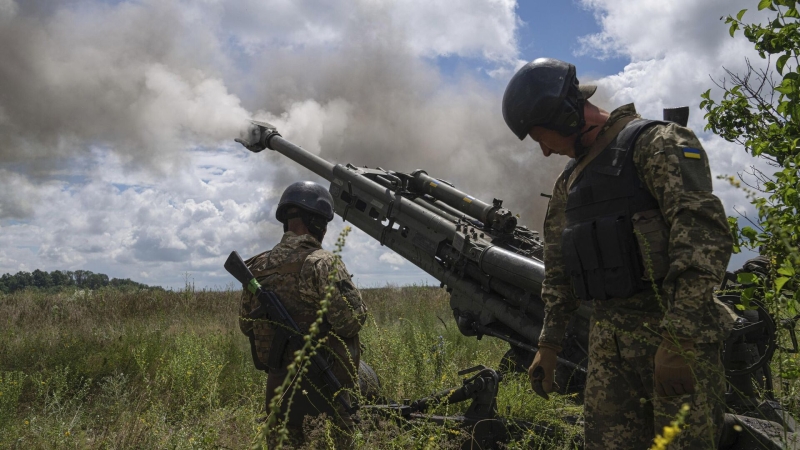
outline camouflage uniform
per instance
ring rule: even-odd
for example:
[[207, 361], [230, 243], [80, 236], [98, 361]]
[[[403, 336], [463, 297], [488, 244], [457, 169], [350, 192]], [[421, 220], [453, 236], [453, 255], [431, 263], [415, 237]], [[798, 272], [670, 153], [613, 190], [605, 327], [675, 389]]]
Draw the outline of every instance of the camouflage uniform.
[[[288, 312], [302, 330], [307, 330], [311, 323], [315, 321], [321, 300], [325, 298], [327, 285], [332, 282], [334, 290], [317, 339], [327, 337], [325, 345], [333, 361], [333, 372], [346, 389], [351, 389], [356, 385], [361, 349], [358, 334], [366, 318], [366, 308], [343, 263], [330, 252], [322, 249], [319, 241], [310, 235], [298, 235], [288, 231], [273, 249], [250, 258], [246, 263], [261, 284], [276, 292]], [[303, 379], [291, 405], [288, 426], [296, 431], [301, 428], [304, 416], [324, 413], [337, 418], [341, 426], [350, 427], [353, 421], [343, 410], [340, 404], [331, 400], [331, 392], [320, 380], [312, 379], [307, 375]], [[247, 290], [243, 290], [239, 323], [242, 332], [247, 335], [254, 334], [256, 352], [261, 363], [267, 366], [274, 329], [267, 319], [253, 320], [246, 318], [247, 314], [258, 306], [256, 298]], [[270, 368], [267, 383], [267, 406], [271, 401], [275, 388], [282, 384], [287, 373], [286, 367], [293, 361], [293, 349], [288, 345], [280, 359], [280, 368]], [[287, 400], [281, 402], [281, 411], [285, 413]], [[335, 268], [336, 272], [333, 280], [329, 282], [329, 276]]]
[[[712, 290], [722, 279], [731, 253], [732, 241], [721, 201], [713, 194], [708, 160], [698, 139], [689, 129], [671, 123], [646, 128], [635, 142], [633, 160], [638, 176], [655, 199], [667, 225], [669, 266], [662, 284], [624, 299], [614, 298], [595, 302], [589, 337], [589, 363], [585, 393], [585, 448], [648, 448], [656, 434], [674, 419], [683, 402], [691, 406], [684, 429], [669, 448], [715, 448], [723, 415], [725, 380], [720, 354], [722, 341], [732, 325], [730, 313], [712, 295]], [[546, 275], [542, 291], [546, 314], [540, 341], [560, 345], [571, 315], [578, 307], [562, 257], [561, 236], [566, 223], [567, 181], [562, 174], [555, 183], [544, 226]], [[696, 394], [676, 397], [656, 397], [653, 384], [654, 356], [663, 336], [691, 339], [695, 344]], [[621, 118], [639, 117], [631, 103], [613, 111], [597, 139]], [[683, 153], [685, 147], [700, 149], [700, 159], [687, 159]]]

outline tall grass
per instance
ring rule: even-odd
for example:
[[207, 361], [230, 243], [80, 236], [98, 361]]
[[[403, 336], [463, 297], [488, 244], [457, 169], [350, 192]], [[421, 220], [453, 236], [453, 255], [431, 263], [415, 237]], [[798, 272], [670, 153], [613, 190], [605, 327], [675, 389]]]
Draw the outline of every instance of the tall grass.
[[[247, 339], [239, 331], [237, 323], [239, 291], [195, 291], [189, 284], [182, 292], [97, 290], [45, 294], [30, 290], [0, 297], [0, 434], [0, 448], [249, 448], [258, 434], [258, 418], [263, 416], [265, 375], [252, 367]], [[382, 395], [389, 399], [419, 398], [461, 383], [456, 371], [479, 364], [496, 368], [508, 345], [495, 339], [478, 340], [462, 336], [456, 329], [444, 290], [427, 287], [386, 287], [362, 292], [371, 314], [362, 334], [366, 349], [363, 358], [373, 367], [382, 381]], [[451, 427], [421, 424], [403, 427], [386, 420], [378, 427], [366, 419], [355, 433], [352, 444], [355, 448], [438, 448], [458, 445], [458, 433]], [[529, 420], [558, 421], [555, 406], [575, 415], [565, 398], [546, 404], [531, 393], [524, 377], [511, 375], [502, 383], [498, 401], [500, 412]], [[306, 447], [328, 447], [324, 423], [318, 423]], [[465, 405], [446, 408], [450, 414], [465, 409]], [[511, 447], [530, 447], [524, 442], [511, 443]], [[541, 439], [532, 435], [524, 438], [542, 444]]]

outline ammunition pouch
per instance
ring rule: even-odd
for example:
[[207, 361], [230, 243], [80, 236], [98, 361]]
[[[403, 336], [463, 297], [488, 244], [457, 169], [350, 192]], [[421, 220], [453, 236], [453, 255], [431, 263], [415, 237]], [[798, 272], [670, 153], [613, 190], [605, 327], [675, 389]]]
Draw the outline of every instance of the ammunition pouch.
[[562, 234], [562, 248], [564, 261], [576, 295], [581, 299], [605, 300], [609, 298], [628, 298], [642, 289], [642, 269], [637, 252], [631, 220], [624, 214], [607, 216], [571, 225], [565, 228]]
[[269, 351], [269, 355], [266, 367], [273, 372], [284, 368], [282, 364], [283, 356], [290, 339], [289, 331], [281, 328], [275, 331]]
[[260, 360], [257, 353], [256, 343], [254, 331], [251, 329], [247, 335], [249, 339], [251, 355], [254, 365], [257, 370], [266, 371], [268, 370], [268, 365], [264, 365]]
[[[289, 362], [283, 358], [291, 340], [297, 342], [302, 341], [302, 336], [293, 332], [292, 330], [279, 326], [274, 326], [275, 331], [270, 345], [269, 354], [266, 366], [270, 371], [277, 371], [284, 370]], [[316, 320], [316, 316], [306, 315], [297, 315], [293, 318], [300, 328], [307, 333], [310, 324]], [[324, 324], [320, 328], [320, 333], [314, 339], [319, 339], [327, 334], [328, 328]]]

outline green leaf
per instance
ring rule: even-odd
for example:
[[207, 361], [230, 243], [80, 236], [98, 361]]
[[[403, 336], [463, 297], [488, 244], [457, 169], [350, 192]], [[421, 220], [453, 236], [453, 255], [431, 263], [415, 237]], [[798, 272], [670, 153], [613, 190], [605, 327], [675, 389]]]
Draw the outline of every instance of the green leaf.
[[730, 27], [729, 29], [729, 33], [731, 37], [734, 37], [735, 33], [739, 28], [739, 23], [737, 22], [733, 22]]
[[785, 95], [789, 95], [795, 91], [795, 87], [793, 81], [789, 79], [784, 79], [779, 86], [776, 87], [775, 90]]
[[760, 11], [771, 6], [772, 2], [771, 0], [761, 0], [758, 5], [758, 10]]
[[748, 273], [745, 272], [737, 274], [737, 282], [740, 284], [753, 284], [756, 282], [757, 278], [753, 273]]
[[756, 287], [750, 287], [743, 290], [740, 298], [742, 303], [746, 309], [752, 309], [750, 302], [752, 300], [756, 290]]
[[781, 56], [777, 60], [776, 64], [776, 68], [779, 73], [782, 74], [783, 70], [784, 67], [790, 56], [789, 54], [785, 54]]
[[778, 269], [777, 271], [780, 275], [784, 275], [788, 277], [792, 277], [796, 274], [794, 267], [788, 265], [784, 265], [784, 266]]
[[748, 9], [742, 9], [737, 15], [737, 20], [741, 21], [742, 18], [747, 10]]
[[775, 292], [779, 292], [783, 287], [790, 279], [789, 277], [780, 277], [775, 280]]
[[751, 242], [756, 240], [758, 232], [752, 228], [748, 226], [745, 227], [741, 229], [741, 234], [751, 241]]

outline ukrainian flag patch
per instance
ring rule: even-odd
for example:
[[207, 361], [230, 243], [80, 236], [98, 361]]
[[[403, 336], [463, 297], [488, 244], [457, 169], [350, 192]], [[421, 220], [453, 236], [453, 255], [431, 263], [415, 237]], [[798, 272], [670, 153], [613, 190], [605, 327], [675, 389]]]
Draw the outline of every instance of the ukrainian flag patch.
[[683, 149], [683, 154], [685, 158], [694, 159], [701, 159], [701, 153], [699, 149], [693, 148], [688, 148], [688, 147]]

